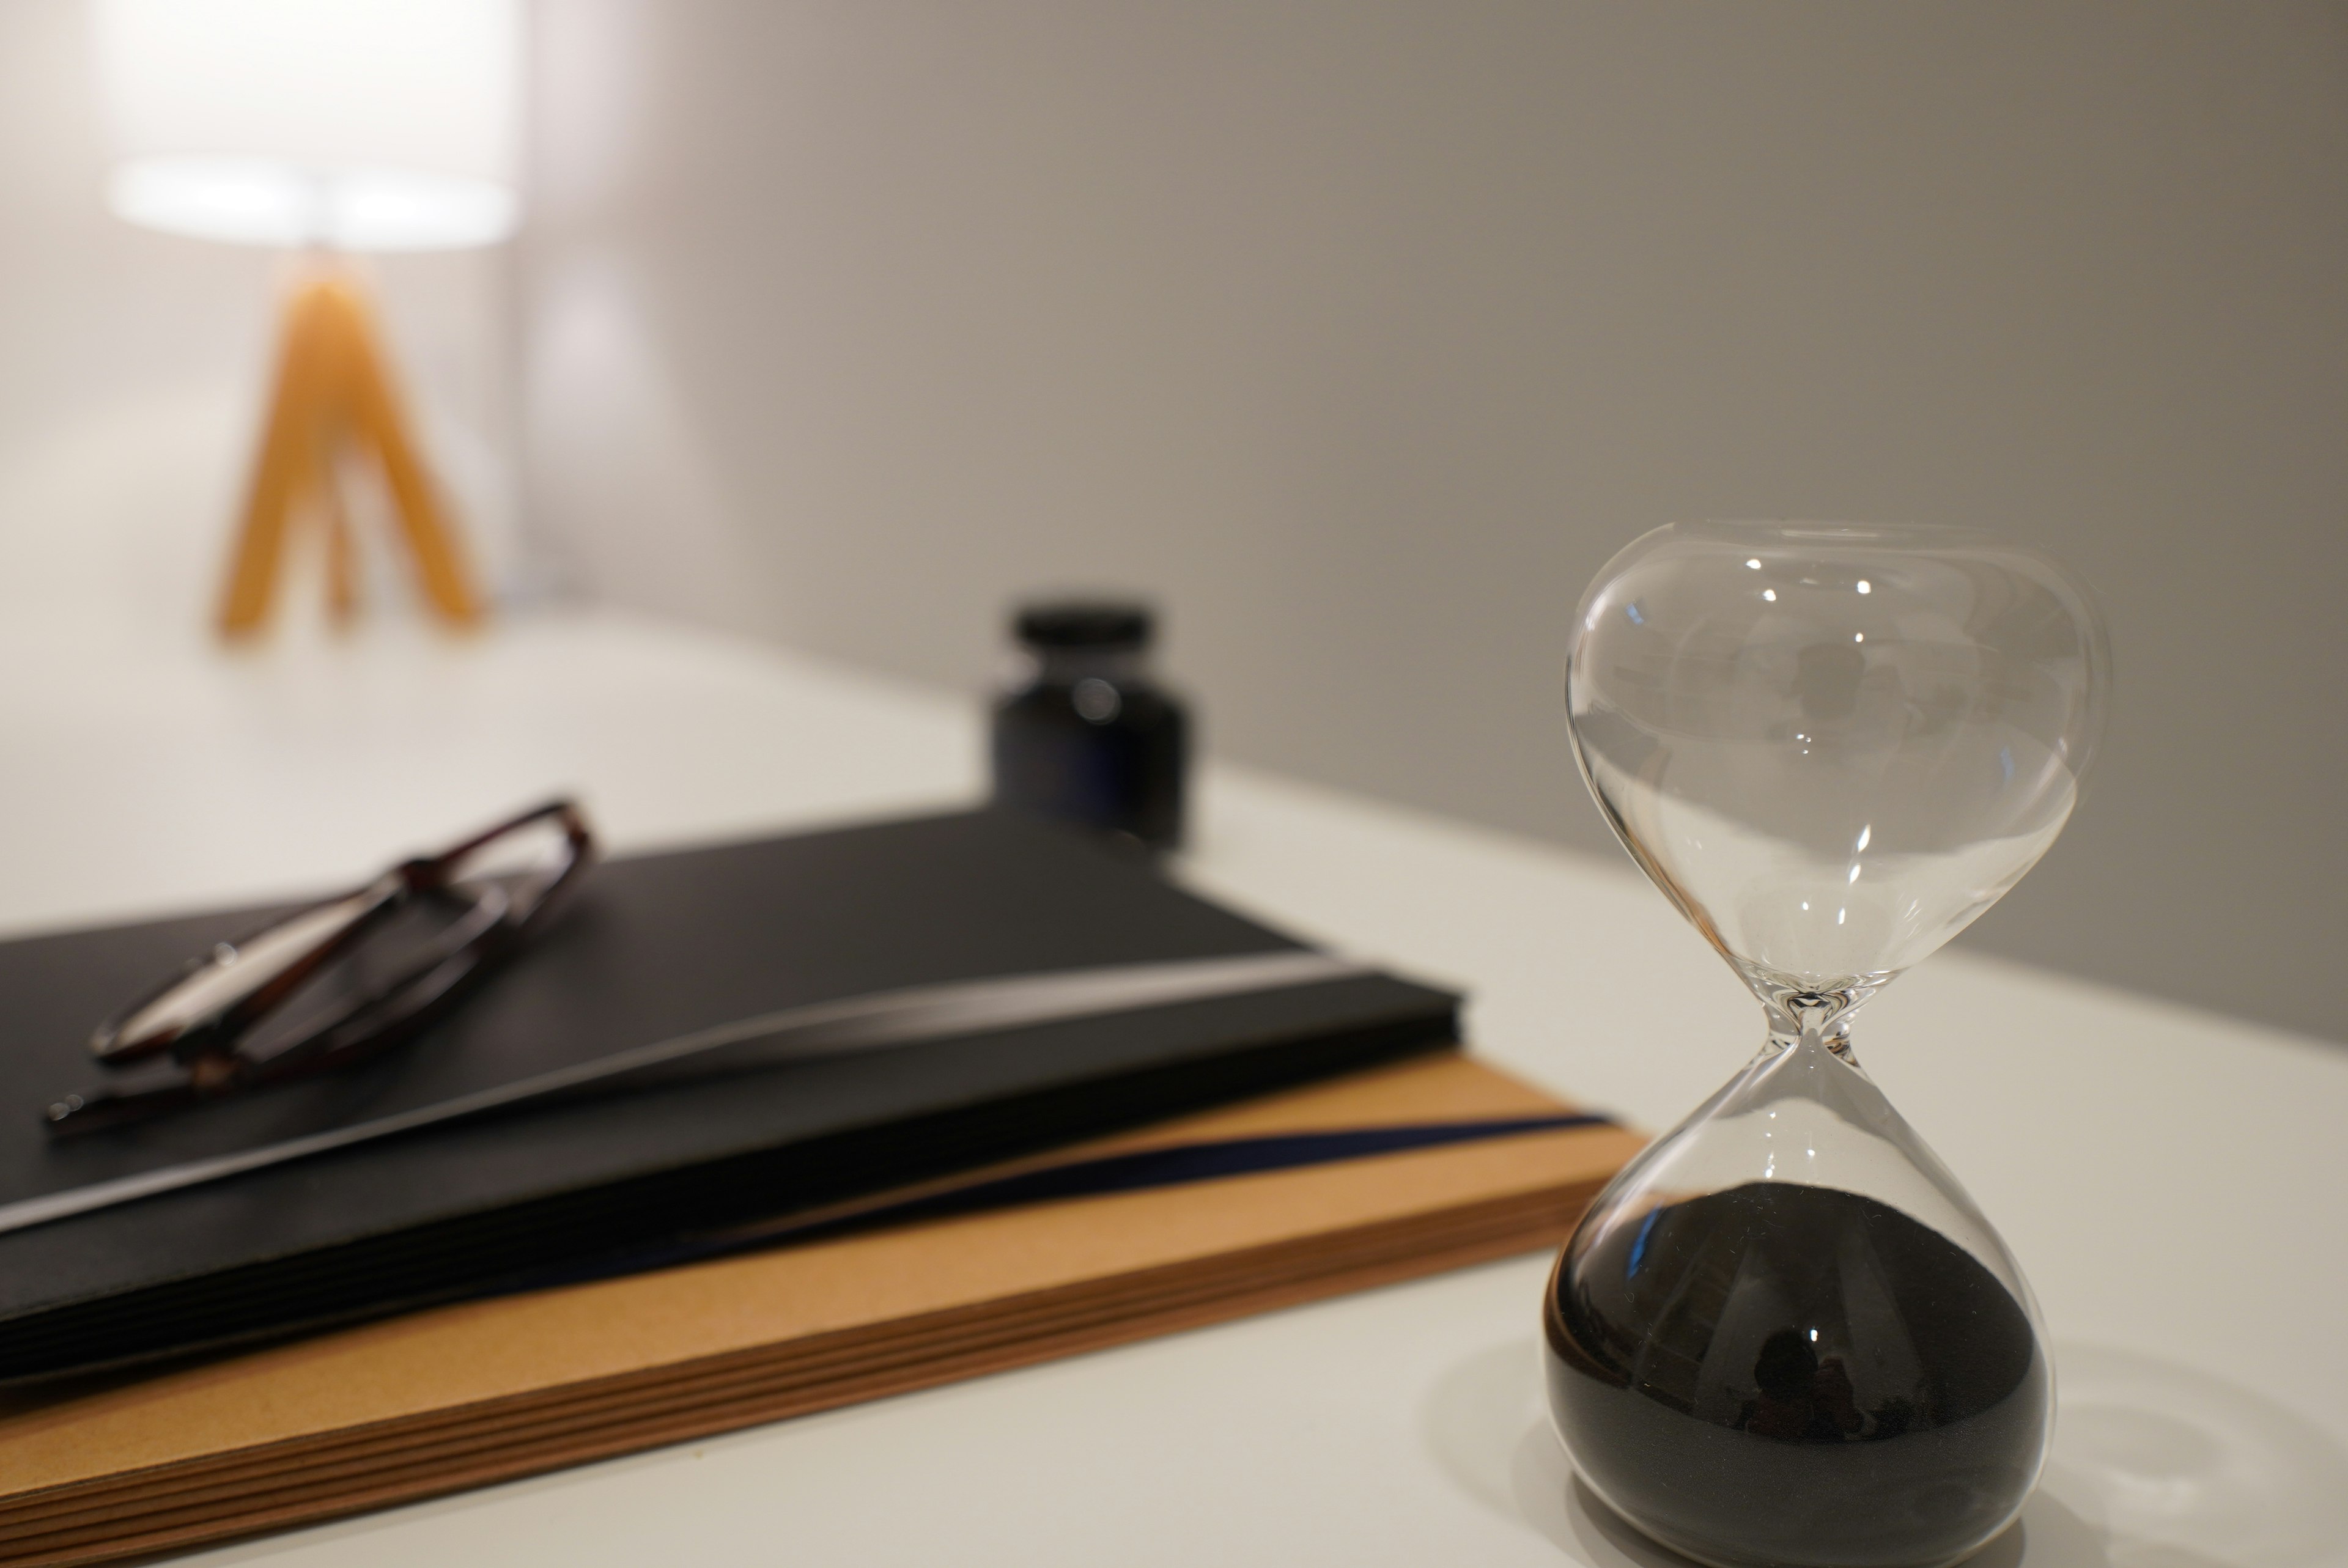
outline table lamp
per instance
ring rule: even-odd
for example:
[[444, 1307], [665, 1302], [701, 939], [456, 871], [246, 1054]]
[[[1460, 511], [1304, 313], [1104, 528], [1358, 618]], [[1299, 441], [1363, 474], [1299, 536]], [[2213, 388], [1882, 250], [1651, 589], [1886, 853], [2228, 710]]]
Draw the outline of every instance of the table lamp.
[[304, 258], [283, 309], [273, 388], [216, 619], [223, 637], [246, 638], [265, 624], [295, 528], [322, 531], [330, 610], [347, 620], [357, 606], [356, 558], [339, 475], [347, 457], [376, 463], [426, 605], [450, 624], [478, 622], [483, 603], [450, 514], [421, 456], [354, 253], [483, 247], [504, 240], [516, 227], [521, 23], [518, 0], [93, 0], [94, 44], [100, 98], [116, 154], [108, 197], [117, 216], [147, 227], [208, 240], [296, 251]]

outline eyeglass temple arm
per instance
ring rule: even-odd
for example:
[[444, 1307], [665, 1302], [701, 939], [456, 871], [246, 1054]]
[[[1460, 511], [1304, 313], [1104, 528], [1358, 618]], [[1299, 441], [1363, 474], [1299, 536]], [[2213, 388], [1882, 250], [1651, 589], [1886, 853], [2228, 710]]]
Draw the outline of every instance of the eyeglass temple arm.
[[230, 1052], [202, 1056], [189, 1067], [170, 1066], [158, 1069], [150, 1082], [116, 1081], [69, 1094], [45, 1108], [45, 1119], [55, 1128], [69, 1127], [77, 1133], [135, 1122], [190, 1107], [230, 1091], [242, 1072], [239, 1061]]

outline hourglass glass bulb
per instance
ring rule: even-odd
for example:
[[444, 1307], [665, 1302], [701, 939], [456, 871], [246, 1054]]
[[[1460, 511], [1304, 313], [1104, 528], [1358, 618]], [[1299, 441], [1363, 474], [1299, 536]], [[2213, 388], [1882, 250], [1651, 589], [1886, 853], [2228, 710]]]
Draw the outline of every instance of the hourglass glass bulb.
[[1576, 755], [1591, 791], [1637, 861], [1766, 1002], [1780, 1032], [1799, 1034], [1798, 997], [1816, 998], [1835, 1034], [1846, 1011], [1969, 925], [2034, 864], [2065, 823], [2099, 729], [2106, 655], [2098, 618], [2064, 569], [2038, 553], [1954, 530], [1780, 524], [1677, 525], [1643, 536], [1610, 562], [1581, 606], [1569, 655], [1568, 703]]
[[1930, 1568], [1968, 1554], [2012, 1520], [2036, 1478], [2052, 1426], [2051, 1380], [2035, 1307], [2018, 1264], [1962, 1187], [1860, 1069], [1849, 1043], [1851, 1012], [1982, 914], [2039, 859], [2069, 816], [2100, 725], [2108, 656], [2090, 600], [2062, 568], [2040, 554], [1956, 531], [1775, 524], [1665, 528], [1637, 540], [1612, 561], [1581, 605], [1568, 658], [1569, 723], [1582, 775], [1626, 848], [1765, 1004], [1764, 1050], [1705, 1104], [1624, 1169], [1591, 1205], [1560, 1258], [1543, 1307], [1552, 1413], [1578, 1468], [1599, 1495], [1655, 1537], [1706, 1563], [1748, 1568], [1857, 1564]]

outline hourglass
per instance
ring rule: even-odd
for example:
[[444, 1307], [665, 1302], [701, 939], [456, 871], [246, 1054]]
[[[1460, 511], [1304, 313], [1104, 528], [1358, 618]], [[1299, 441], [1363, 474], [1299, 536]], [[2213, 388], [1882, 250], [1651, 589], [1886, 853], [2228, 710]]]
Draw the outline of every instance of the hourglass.
[[2109, 659], [2099, 617], [2075, 579], [2045, 555], [1957, 530], [1766, 523], [1674, 525], [1638, 538], [1608, 565], [1581, 603], [1568, 657], [1569, 723], [1583, 778], [1631, 855], [1760, 999], [1768, 1024], [1763, 1050], [1686, 1121], [1630, 1163], [1592, 1204], [1561, 1255], [1543, 1302], [1549, 1391], [1555, 1424], [1584, 1481], [1612, 1508], [1663, 1543], [1711, 1564], [1925, 1567], [1960, 1559], [2005, 1526], [2034, 1484], [2052, 1430], [2052, 1382], [2037, 1307], [2013, 1256], [1952, 1175], [1883, 1098], [1851, 1052], [1851, 1016], [1878, 990], [1981, 916], [2037, 861], [2065, 823], [2099, 732]]

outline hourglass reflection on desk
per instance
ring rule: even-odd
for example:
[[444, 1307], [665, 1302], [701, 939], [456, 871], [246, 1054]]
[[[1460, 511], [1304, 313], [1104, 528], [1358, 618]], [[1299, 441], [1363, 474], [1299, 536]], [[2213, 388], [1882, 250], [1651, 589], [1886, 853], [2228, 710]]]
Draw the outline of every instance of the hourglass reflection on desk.
[[1869, 998], [1983, 913], [2039, 859], [2068, 818], [2099, 730], [2109, 662], [2099, 617], [2075, 579], [2043, 554], [1957, 530], [1768, 523], [1677, 525], [1643, 536], [1610, 562], [1580, 607], [1568, 661], [1569, 723], [1583, 777], [1625, 847], [1762, 1001], [1768, 1032], [1761, 1053], [1601, 1193], [1561, 1255], [1543, 1303], [1551, 1410], [1578, 1470], [1609, 1504], [1663, 1542], [1713, 1564], [1931, 1566], [1969, 1553], [2010, 1522], [2035, 1481], [2052, 1428], [2052, 1383], [2037, 1310], [2021, 1270], [1993, 1227], [1858, 1065], [1849, 1024]]

